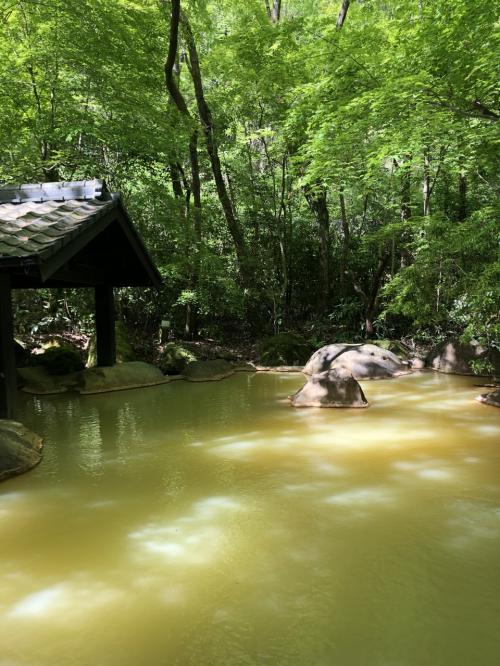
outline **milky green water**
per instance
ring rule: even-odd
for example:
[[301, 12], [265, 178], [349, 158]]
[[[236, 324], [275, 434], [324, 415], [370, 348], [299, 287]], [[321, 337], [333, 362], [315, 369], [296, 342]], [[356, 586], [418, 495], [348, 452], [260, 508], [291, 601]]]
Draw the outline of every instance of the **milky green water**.
[[239, 374], [221, 382], [198, 384], [179, 382], [155, 388], [88, 397], [25, 398], [20, 418], [45, 437], [45, 459], [36, 470], [0, 485], [0, 666], [254, 665], [397, 666], [498, 666], [500, 662], [500, 410], [473, 402], [477, 380], [426, 373], [362, 385], [373, 406], [365, 410], [295, 410], [280, 400], [304, 383], [301, 375]]

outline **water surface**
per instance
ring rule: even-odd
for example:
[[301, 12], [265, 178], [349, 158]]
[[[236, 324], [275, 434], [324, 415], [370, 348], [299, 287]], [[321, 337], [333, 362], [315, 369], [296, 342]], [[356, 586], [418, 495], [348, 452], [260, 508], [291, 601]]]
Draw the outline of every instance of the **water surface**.
[[281, 400], [304, 383], [301, 375], [239, 374], [221, 382], [198, 384], [179, 382], [155, 388], [84, 397], [24, 398], [21, 420], [45, 437], [45, 461], [34, 471], [0, 486], [0, 666], [256, 665], [415, 666], [498, 666], [500, 659], [500, 410], [473, 402], [477, 380], [426, 373], [362, 385], [373, 406], [365, 410], [294, 410]]

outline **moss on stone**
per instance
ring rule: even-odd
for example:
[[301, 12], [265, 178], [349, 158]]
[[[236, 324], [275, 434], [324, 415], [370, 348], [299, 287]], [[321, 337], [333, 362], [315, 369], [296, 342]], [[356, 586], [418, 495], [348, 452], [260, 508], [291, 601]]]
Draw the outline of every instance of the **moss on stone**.
[[168, 378], [163, 375], [159, 368], [147, 363], [136, 361], [135, 362], [121, 363], [115, 365], [111, 367], [101, 367], [89, 368], [83, 371], [79, 374], [78, 389], [81, 394], [89, 394], [159, 385], [168, 382]]
[[195, 361], [188, 364], [185, 369], [183, 374], [187, 380], [195, 382], [200, 381], [216, 381], [232, 375], [234, 371], [230, 363], [223, 359], [213, 359], [215, 360], [201, 361]]
[[197, 360], [195, 354], [191, 351], [174, 342], [172, 342], [165, 345], [159, 360], [159, 366], [163, 372], [169, 375], [174, 375], [181, 374], [188, 364]]
[[313, 346], [298, 334], [285, 332], [275, 335], [264, 342], [261, 348], [260, 360], [262, 364], [270, 366], [281, 366], [304, 365], [307, 361], [313, 351]]
[[32, 365], [37, 366], [43, 366], [50, 375], [58, 376], [73, 373], [83, 369], [84, 365], [78, 350], [69, 346], [61, 346], [57, 347], [53, 346], [47, 349], [43, 354], [32, 355], [31, 360]]

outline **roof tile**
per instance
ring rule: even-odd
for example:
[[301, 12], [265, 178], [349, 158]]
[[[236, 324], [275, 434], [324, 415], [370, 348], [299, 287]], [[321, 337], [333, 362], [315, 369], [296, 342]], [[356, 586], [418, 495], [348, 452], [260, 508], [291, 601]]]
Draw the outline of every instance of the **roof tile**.
[[50, 253], [60, 247], [77, 230], [81, 230], [116, 204], [113, 200], [89, 199], [85, 201], [72, 200], [62, 201], [47, 201], [40, 203], [32, 201], [21, 203], [0, 203], [0, 261], [4, 258], [12, 257], [23, 258], [35, 258], [42, 253]]

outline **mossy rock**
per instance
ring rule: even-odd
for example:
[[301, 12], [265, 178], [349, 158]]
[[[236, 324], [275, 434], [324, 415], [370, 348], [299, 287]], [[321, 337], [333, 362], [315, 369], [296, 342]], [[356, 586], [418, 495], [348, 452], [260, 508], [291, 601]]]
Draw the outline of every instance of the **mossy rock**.
[[18, 378], [18, 384], [24, 392], [37, 395], [48, 395], [62, 393], [75, 386], [77, 382], [78, 372], [65, 375], [51, 375], [45, 366], [18, 368], [17, 372]]
[[157, 367], [147, 363], [136, 361], [134, 362], [120, 363], [110, 367], [98, 367], [86, 369], [79, 374], [77, 390], [82, 394], [90, 394], [153, 386], [163, 384], [169, 381]]
[[[129, 338], [124, 326], [121, 322], [117, 321], [115, 324], [116, 348], [116, 359], [117, 363], [124, 363], [131, 362], [136, 360], [136, 355], [129, 341]], [[88, 353], [86, 365], [88, 368], [95, 367], [97, 364], [96, 338], [94, 334], [89, 341]]]
[[69, 346], [51, 346], [44, 353], [31, 356], [31, 364], [34, 366], [43, 366], [50, 375], [57, 376], [65, 375], [82, 370], [84, 366], [80, 354], [78, 350]]
[[191, 351], [174, 342], [171, 342], [166, 345], [159, 360], [159, 367], [166, 375], [174, 375], [181, 374], [188, 364], [197, 360], [195, 354]]
[[428, 355], [426, 359], [426, 365], [436, 371], [449, 374], [495, 376], [500, 375], [500, 351], [495, 348], [488, 348], [475, 341], [464, 343], [457, 340], [447, 340], [434, 348]]
[[294, 407], [353, 408], [363, 408], [368, 406], [368, 402], [358, 382], [354, 379], [349, 371], [335, 370], [328, 370], [312, 375], [304, 386], [291, 397], [291, 402]]
[[42, 439], [20, 423], [9, 420], [0, 420], [0, 481], [23, 473], [33, 468], [41, 461]]
[[196, 382], [207, 381], [216, 381], [227, 377], [233, 374], [234, 370], [229, 362], [223, 359], [213, 359], [215, 360], [201, 361], [195, 361], [188, 364], [185, 369], [183, 374], [188, 381]]
[[312, 345], [299, 335], [292, 333], [280, 333], [265, 341], [262, 345], [260, 359], [262, 364], [269, 366], [301, 366], [305, 364], [313, 351]]

